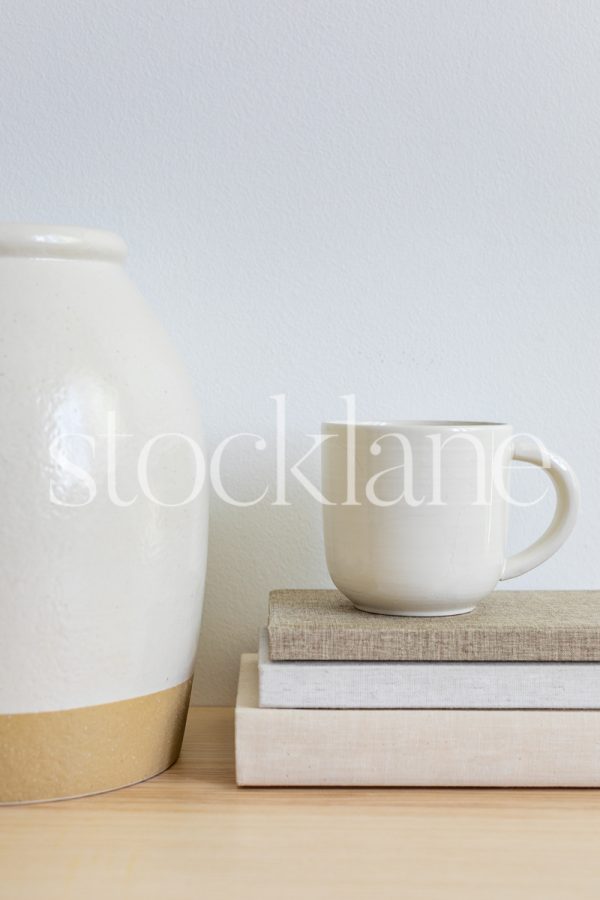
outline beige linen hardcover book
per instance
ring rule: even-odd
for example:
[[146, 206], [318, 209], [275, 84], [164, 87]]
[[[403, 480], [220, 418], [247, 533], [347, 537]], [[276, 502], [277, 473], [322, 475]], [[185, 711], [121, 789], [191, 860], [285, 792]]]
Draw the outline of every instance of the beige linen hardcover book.
[[268, 627], [270, 660], [323, 660], [472, 661], [600, 661], [600, 591], [498, 591], [491, 594], [472, 612], [464, 615], [421, 618], [378, 615], [357, 610], [338, 590], [276, 590], [271, 592]]
[[258, 676], [257, 655], [242, 656], [235, 720], [235, 741], [237, 784], [251, 786], [485, 786], [489, 787], [536, 786], [600, 787], [600, 711], [561, 710], [385, 710], [267, 709], [258, 707]]

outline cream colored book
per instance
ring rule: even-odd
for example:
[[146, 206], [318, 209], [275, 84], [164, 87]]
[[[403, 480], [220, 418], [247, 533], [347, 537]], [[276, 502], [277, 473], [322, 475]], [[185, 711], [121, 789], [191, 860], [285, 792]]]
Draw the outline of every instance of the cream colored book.
[[499, 787], [531, 786], [600, 787], [600, 710], [468, 710], [422, 709], [268, 709], [258, 707], [258, 656], [247, 654], [242, 657], [235, 720], [235, 741], [237, 784], [246, 786], [476, 786]]

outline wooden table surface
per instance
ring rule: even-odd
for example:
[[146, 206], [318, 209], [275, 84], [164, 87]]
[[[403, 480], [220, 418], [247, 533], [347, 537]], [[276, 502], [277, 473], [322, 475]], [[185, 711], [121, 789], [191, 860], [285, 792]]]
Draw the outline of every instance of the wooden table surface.
[[123, 790], [84, 799], [0, 809], [0, 897], [7, 900], [122, 898], [173, 900], [180, 898], [251, 898], [352, 900], [465, 898], [515, 900], [522, 898], [600, 898], [600, 790], [374, 789], [293, 789], [237, 788], [234, 782], [232, 709], [191, 709], [181, 759], [170, 771], [146, 783]]

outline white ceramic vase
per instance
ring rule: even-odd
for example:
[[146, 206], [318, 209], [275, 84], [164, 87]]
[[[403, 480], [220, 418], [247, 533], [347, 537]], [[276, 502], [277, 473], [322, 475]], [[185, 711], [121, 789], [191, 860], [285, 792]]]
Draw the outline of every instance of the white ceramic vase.
[[196, 405], [188, 379], [165, 333], [121, 267], [126, 247], [118, 236], [102, 231], [63, 227], [0, 225], [0, 802], [19, 802], [94, 793], [145, 779], [169, 766], [178, 756], [185, 721], [200, 622], [207, 541], [207, 493], [202, 481], [201, 437]]

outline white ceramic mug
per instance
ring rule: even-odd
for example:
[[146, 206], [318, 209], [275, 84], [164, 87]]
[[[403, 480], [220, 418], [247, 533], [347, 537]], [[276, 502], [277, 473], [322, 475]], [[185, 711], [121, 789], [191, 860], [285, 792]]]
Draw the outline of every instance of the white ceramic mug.
[[[322, 473], [324, 504], [324, 530], [327, 562], [331, 578], [339, 590], [361, 610], [394, 615], [427, 616], [468, 613], [502, 580], [513, 578], [537, 566], [554, 554], [573, 530], [577, 514], [579, 493], [576, 477], [568, 464], [530, 436], [514, 435], [511, 425], [483, 422], [412, 422], [326, 423], [323, 427]], [[511, 460], [522, 461], [545, 468], [556, 489], [556, 512], [546, 532], [531, 546], [508, 559], [505, 552], [509, 509], [508, 479]]]

